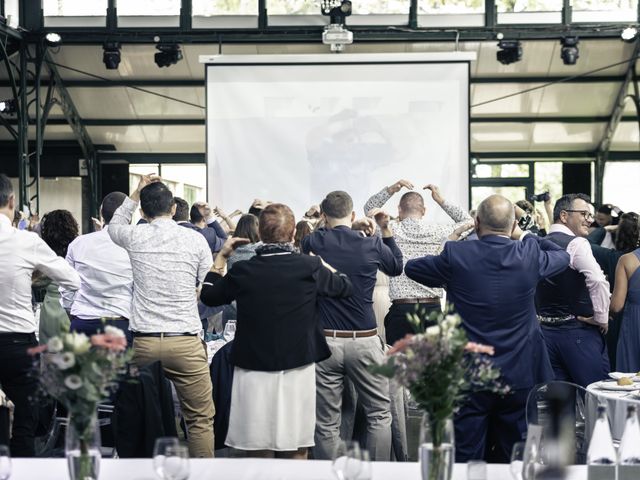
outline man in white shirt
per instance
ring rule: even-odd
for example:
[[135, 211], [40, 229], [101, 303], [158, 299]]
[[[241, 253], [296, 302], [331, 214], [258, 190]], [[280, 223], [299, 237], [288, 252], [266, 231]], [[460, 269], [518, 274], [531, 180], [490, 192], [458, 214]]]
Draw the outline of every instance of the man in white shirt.
[[110, 222], [117, 208], [121, 206], [127, 196], [121, 192], [111, 192], [104, 198], [101, 207], [102, 230], [78, 237], [69, 245], [66, 260], [79, 274], [81, 279], [81, 288], [73, 295], [69, 295], [67, 291], [62, 291], [63, 305], [71, 314], [71, 330], [91, 335], [103, 331], [107, 324], [121, 329], [127, 337], [128, 345], [133, 344], [129, 325], [133, 287], [133, 274], [128, 254], [125, 249], [115, 244], [111, 239], [108, 232]]
[[610, 296], [609, 284], [594, 256], [589, 242], [586, 238], [593, 215], [589, 197], [583, 194], [567, 194], [558, 199], [553, 210], [554, 222], [545, 238], [565, 249], [570, 257], [570, 264], [563, 272], [539, 282], [536, 292], [536, 308], [556, 380], [568, 381], [585, 387], [594, 382], [606, 378], [610, 366], [603, 334], [608, 328]]
[[68, 290], [77, 290], [80, 286], [79, 276], [62, 258], [57, 256], [35, 233], [17, 230], [12, 225], [16, 203], [15, 196], [10, 180], [5, 174], [0, 174], [0, 376], [0, 383], [7, 396], [15, 405], [15, 410], [10, 448], [12, 456], [31, 457], [35, 455], [34, 436], [37, 421], [36, 410], [30, 403], [30, 399], [36, 392], [38, 380], [33, 374], [33, 358], [27, 354], [27, 349], [37, 345], [35, 334], [36, 324], [32, 306], [31, 278], [33, 271], [37, 269]]
[[[134, 362], [142, 366], [160, 360], [166, 375], [175, 385], [187, 426], [189, 450], [192, 457], [212, 457], [214, 448], [213, 421], [214, 409], [206, 346], [198, 335], [202, 327], [197, 306], [197, 285], [202, 283], [213, 264], [212, 255], [206, 240], [199, 232], [179, 226], [172, 220], [175, 210], [174, 198], [168, 188], [155, 177], [145, 174], [136, 189], [115, 212], [109, 225], [108, 232], [112, 240], [128, 252], [133, 271], [134, 287], [130, 327], [133, 333]], [[130, 224], [132, 215], [139, 205], [150, 223], [134, 226]]]

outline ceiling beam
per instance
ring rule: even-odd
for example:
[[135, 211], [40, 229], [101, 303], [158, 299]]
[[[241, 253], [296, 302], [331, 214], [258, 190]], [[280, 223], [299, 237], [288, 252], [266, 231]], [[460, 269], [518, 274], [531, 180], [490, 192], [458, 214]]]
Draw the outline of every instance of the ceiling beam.
[[[470, 153], [471, 158], [476, 158], [481, 161], [502, 160], [515, 160], [519, 161], [526, 160], [545, 160], [582, 159], [586, 161], [594, 161], [597, 155], [597, 151], [586, 151], [582, 152], [570, 151], [551, 151], [547, 152], [537, 151], [530, 152], [520, 151], [518, 152], [474, 152]], [[640, 161], [640, 151], [609, 151], [609, 161]]]
[[157, 153], [137, 152], [103, 151], [98, 151], [98, 160], [101, 162], [106, 161], [123, 160], [129, 163], [149, 163], [153, 164], [164, 163], [195, 164], [206, 163], [206, 153], [167, 153], [161, 152]]

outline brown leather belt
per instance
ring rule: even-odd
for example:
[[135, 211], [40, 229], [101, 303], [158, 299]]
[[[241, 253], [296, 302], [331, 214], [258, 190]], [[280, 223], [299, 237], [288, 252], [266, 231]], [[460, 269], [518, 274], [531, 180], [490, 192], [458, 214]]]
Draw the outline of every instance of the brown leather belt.
[[440, 298], [436, 297], [426, 297], [422, 298], [414, 298], [398, 299], [392, 300], [392, 304], [440, 304]]
[[346, 330], [333, 330], [325, 329], [323, 334], [327, 337], [338, 338], [356, 338], [371, 337], [377, 335], [377, 329], [365, 330], [354, 331]]

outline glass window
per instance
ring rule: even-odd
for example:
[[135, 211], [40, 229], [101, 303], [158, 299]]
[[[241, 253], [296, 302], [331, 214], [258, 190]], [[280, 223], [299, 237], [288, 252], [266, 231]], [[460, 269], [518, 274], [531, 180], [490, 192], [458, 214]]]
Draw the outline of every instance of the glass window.
[[480, 202], [492, 194], [498, 194], [502, 195], [514, 203], [525, 198], [526, 190], [524, 186], [520, 186], [514, 187], [515, 186], [503, 187], [488, 187], [480, 186], [478, 187], [472, 187], [471, 192], [471, 203], [472, 209], [476, 209]]
[[197, 16], [237, 15], [258, 15], [258, 0], [192, 0], [192, 15]]
[[549, 12], [562, 11], [563, 1], [561, 0], [496, 0], [496, 5], [498, 8], [498, 12], [512, 12], [516, 13], [521, 12]]
[[535, 167], [535, 193], [537, 194], [549, 191], [553, 203], [563, 194], [562, 189], [562, 182], [563, 178], [562, 169], [562, 162], [536, 162]]
[[181, 0], [137, 0], [135, 1], [121, 1], [117, 3], [117, 10], [118, 16], [159, 16], [180, 15]]
[[106, 16], [106, 12], [108, 4], [108, 0], [43, 0], [43, 6], [44, 16]]
[[529, 175], [529, 165], [525, 164], [502, 164], [480, 163], [475, 166], [475, 174], [474, 178], [527, 178]]
[[605, 166], [603, 182], [603, 199], [605, 203], [610, 203], [619, 207], [624, 211], [629, 211], [638, 212], [639, 208], [638, 199], [638, 184], [637, 180], [640, 176], [640, 162], [634, 161], [616, 162], [608, 161]]
[[319, 4], [316, 2], [304, 0], [267, 0], [268, 15], [308, 15], [312, 14], [317, 15], [321, 15]]
[[419, 0], [418, 7], [418, 14], [452, 14], [475, 13], [484, 13], [485, 0]]
[[578, 10], [599, 11], [624, 10], [637, 10], [637, 0], [573, 0], [572, 5], [574, 11]]
[[578, 22], [593, 22], [600, 23], [609, 21], [614, 22], [636, 22], [638, 13], [638, 0], [574, 0], [572, 4], [573, 8], [573, 21]]

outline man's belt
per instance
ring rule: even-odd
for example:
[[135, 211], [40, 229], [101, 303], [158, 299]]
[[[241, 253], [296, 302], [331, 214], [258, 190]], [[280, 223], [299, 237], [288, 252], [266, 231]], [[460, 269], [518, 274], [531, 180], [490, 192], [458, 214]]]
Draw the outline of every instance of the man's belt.
[[563, 324], [576, 319], [575, 315], [571, 315], [558, 317], [550, 317], [538, 315], [537, 318], [539, 322], [543, 325], [556, 325]]
[[426, 297], [422, 298], [414, 298], [396, 299], [392, 300], [392, 304], [440, 304], [442, 300], [438, 297]]
[[352, 331], [348, 330], [336, 330], [324, 329], [324, 334], [326, 337], [339, 338], [358, 338], [371, 337], [377, 335], [377, 329], [363, 330], [356, 330]]
[[188, 333], [166, 332], [154, 332], [150, 333], [142, 332], [137, 332], [133, 331], [132, 334], [135, 337], [152, 337], [161, 338], [170, 337], [193, 336], [198, 336], [198, 333]]

